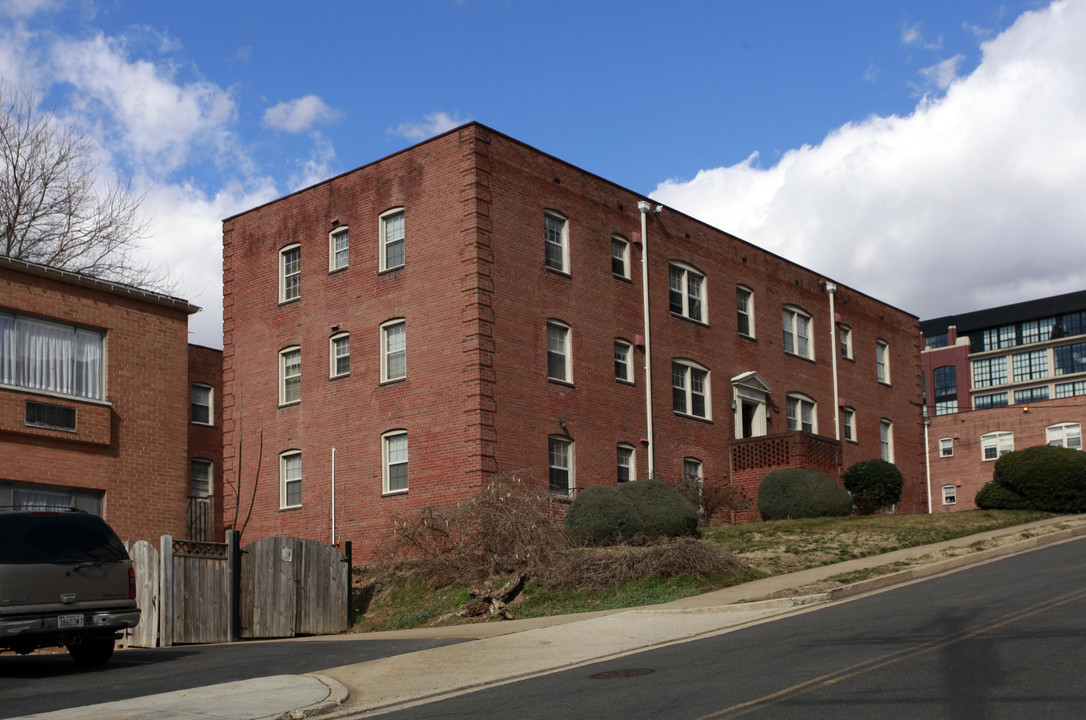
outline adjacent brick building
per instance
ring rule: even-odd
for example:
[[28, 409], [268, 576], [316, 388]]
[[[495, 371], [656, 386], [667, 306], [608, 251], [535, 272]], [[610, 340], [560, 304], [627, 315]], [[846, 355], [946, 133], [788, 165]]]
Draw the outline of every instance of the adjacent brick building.
[[925, 321], [920, 324], [926, 341], [922, 359], [928, 429], [929, 484], [934, 512], [975, 509], [975, 493], [991, 479], [995, 460], [1007, 451], [1051, 443], [1082, 450], [1082, 425], [1086, 417], [1086, 290], [1073, 293]]
[[[221, 353], [187, 345], [187, 317], [198, 310], [185, 300], [0, 256], [0, 507], [77, 507], [104, 516], [124, 540], [157, 540], [162, 533], [189, 538], [190, 440], [221, 469], [221, 431], [208, 424], [190, 438], [191, 376], [214, 386], [221, 378]], [[220, 482], [207, 493], [221, 492]]]
[[284, 533], [327, 541], [351, 540], [364, 555], [388, 535], [394, 518], [465, 498], [495, 473], [514, 473], [564, 496], [592, 484], [689, 474], [739, 483], [753, 496], [762, 477], [773, 467], [806, 464], [839, 476], [844, 466], [882, 454], [894, 460], [907, 479], [903, 511], [925, 508], [918, 320], [912, 316], [542, 152], [474, 122], [436, 138], [224, 221], [224, 449], [225, 523], [244, 530], [245, 539]]

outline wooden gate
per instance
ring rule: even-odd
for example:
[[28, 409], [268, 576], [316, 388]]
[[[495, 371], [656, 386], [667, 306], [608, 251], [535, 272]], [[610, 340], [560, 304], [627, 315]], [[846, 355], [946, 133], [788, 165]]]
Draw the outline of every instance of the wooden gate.
[[161, 645], [227, 642], [231, 640], [231, 610], [232, 588], [228, 544], [177, 540], [168, 535], [162, 537], [160, 584]]
[[340, 633], [347, 629], [348, 618], [350, 561], [336, 548], [317, 541], [286, 537], [272, 537], [255, 541], [242, 550], [241, 575], [241, 635], [245, 638], [268, 638]]
[[158, 552], [150, 542], [143, 540], [135, 542], [130, 553], [135, 573], [137, 606], [141, 609], [140, 623], [127, 635], [126, 642], [128, 646], [153, 648], [157, 646], [159, 634], [159, 585], [160, 573]]

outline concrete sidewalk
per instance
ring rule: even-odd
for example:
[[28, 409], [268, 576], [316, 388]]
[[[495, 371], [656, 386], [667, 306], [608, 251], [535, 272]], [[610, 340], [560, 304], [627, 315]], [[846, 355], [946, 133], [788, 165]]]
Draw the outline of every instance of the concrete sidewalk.
[[[368, 634], [367, 638], [396, 637], [467, 638], [476, 640], [298, 676], [274, 676], [30, 716], [38, 720], [132, 720], [143, 717], [158, 720], [248, 720], [310, 717], [345, 718], [404, 708], [488, 686], [527, 678], [696, 638], [718, 634], [825, 603], [1086, 535], [1086, 515], [1056, 518], [939, 543], [760, 580], [656, 606], [554, 617]], [[823, 591], [827, 578], [930, 555], [952, 556]], [[983, 540], [1000, 544], [978, 552], [969, 547]], [[338, 636], [348, 642], [352, 635]]]

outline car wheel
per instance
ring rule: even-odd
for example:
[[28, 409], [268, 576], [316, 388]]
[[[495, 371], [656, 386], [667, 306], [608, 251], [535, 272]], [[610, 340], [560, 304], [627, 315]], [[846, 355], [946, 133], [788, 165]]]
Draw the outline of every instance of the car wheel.
[[83, 666], [93, 666], [105, 664], [111, 657], [114, 651], [114, 638], [84, 638], [81, 642], [69, 645], [67, 648], [71, 657], [76, 664]]

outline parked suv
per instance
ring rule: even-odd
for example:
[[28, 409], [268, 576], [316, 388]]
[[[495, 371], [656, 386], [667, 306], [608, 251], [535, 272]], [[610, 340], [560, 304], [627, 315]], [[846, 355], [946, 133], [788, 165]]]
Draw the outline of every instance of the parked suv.
[[74, 511], [0, 511], [0, 649], [25, 654], [42, 647], [66, 647], [75, 662], [82, 665], [104, 664], [111, 656], [119, 632], [138, 623], [140, 613], [135, 600], [134, 572], [127, 552], [115, 533], [101, 517]]

